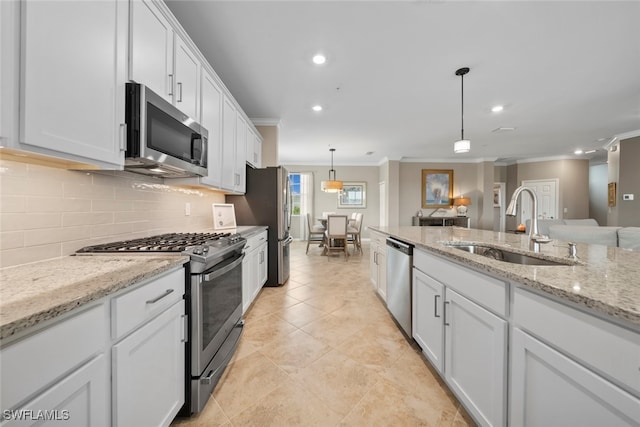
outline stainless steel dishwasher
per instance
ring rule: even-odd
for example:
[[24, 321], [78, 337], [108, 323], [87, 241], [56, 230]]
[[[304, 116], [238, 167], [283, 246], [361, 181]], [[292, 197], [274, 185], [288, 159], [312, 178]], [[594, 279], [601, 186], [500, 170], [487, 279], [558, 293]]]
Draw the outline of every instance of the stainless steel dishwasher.
[[387, 308], [395, 319], [398, 324], [410, 339], [412, 338], [412, 279], [413, 245], [388, 237], [386, 241], [387, 247]]

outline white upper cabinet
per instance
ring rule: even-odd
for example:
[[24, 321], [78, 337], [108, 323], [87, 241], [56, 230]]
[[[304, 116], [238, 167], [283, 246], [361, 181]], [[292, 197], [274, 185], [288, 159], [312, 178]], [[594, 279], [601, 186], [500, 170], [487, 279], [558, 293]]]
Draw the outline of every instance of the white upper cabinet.
[[18, 148], [72, 160], [119, 169], [123, 163], [122, 147], [124, 143], [124, 87], [126, 76], [126, 55], [128, 20], [128, 3], [112, 0], [96, 2], [21, 2], [20, 77], [20, 144]]
[[221, 188], [232, 191], [236, 184], [235, 165], [236, 167], [235, 156], [236, 130], [236, 117], [237, 113], [236, 108], [232, 101], [229, 97], [224, 96], [223, 103], [222, 141]]
[[213, 76], [205, 70], [202, 75], [202, 85], [201, 124], [208, 132], [208, 176], [202, 178], [202, 183], [215, 187], [220, 187], [222, 176], [221, 170], [222, 156], [222, 108], [223, 92]]
[[180, 35], [174, 30], [172, 25], [155, 3], [148, 0], [136, 0], [131, 2], [132, 27], [131, 32], [131, 46], [130, 79], [145, 85], [174, 105], [191, 118], [198, 118], [200, 109], [200, 83], [201, 63], [197, 55]]
[[249, 126], [247, 132], [246, 139], [247, 161], [250, 165], [256, 168], [261, 168], [262, 160], [262, 140], [260, 136]]
[[236, 135], [236, 141], [235, 145], [236, 149], [235, 164], [235, 183], [234, 190], [235, 192], [244, 193], [246, 190], [246, 162], [247, 158], [246, 143], [246, 137], [248, 130], [248, 125], [246, 120], [241, 115], [240, 111], [237, 111], [236, 128], [237, 126]]
[[150, 0], [136, 0], [131, 2], [131, 23], [129, 78], [134, 81], [145, 85], [171, 103], [173, 98], [173, 61], [174, 32], [171, 24]]
[[182, 38], [177, 35], [175, 37], [175, 88], [174, 103], [180, 110], [190, 117], [195, 118], [199, 117], [200, 107], [200, 82], [201, 64], [196, 55], [189, 47]]

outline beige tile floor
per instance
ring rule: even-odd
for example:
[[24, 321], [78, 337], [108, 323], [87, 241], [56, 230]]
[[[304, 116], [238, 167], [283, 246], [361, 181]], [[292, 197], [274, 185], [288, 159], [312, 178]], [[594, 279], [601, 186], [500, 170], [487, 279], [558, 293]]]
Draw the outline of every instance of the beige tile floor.
[[351, 255], [346, 263], [343, 255], [321, 256], [321, 249], [314, 245], [305, 255], [306, 242], [294, 242], [291, 249], [291, 277], [283, 287], [264, 288], [246, 315], [245, 329], [238, 349], [203, 412], [189, 419], [177, 419], [172, 425], [179, 426], [467, 426], [474, 423], [425, 360], [416, 344], [409, 343], [400, 332], [371, 286], [369, 279], [369, 245], [363, 242], [364, 254]]

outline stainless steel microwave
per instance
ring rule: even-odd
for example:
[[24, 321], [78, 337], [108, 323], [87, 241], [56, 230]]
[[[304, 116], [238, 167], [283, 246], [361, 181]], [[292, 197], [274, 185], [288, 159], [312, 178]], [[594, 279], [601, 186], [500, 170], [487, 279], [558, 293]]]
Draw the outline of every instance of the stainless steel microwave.
[[144, 85], [135, 83], [126, 83], [126, 102], [125, 115], [127, 144], [125, 158], [125, 170], [142, 174], [168, 178], [174, 178], [207, 175], [207, 147], [208, 131], [191, 118]]

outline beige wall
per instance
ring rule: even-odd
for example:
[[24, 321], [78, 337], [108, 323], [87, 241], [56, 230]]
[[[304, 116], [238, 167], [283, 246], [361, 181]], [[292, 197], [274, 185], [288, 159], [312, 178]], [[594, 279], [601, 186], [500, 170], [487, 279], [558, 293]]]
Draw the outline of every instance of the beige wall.
[[314, 176], [314, 208], [313, 217], [317, 217], [321, 216], [322, 212], [335, 212], [340, 214], [344, 213], [349, 215], [353, 212], [360, 212], [364, 214], [363, 219], [362, 234], [363, 238], [368, 238], [368, 231], [367, 231], [369, 224], [378, 226], [379, 216], [379, 191], [378, 187], [379, 179], [379, 168], [375, 166], [334, 166], [337, 179], [346, 182], [366, 182], [366, 208], [362, 209], [345, 208], [338, 208], [338, 196], [334, 193], [325, 193], [320, 190], [320, 182], [328, 179], [330, 166], [304, 165], [286, 165], [285, 167], [290, 173], [299, 172], [311, 172]]
[[589, 217], [595, 219], [599, 225], [608, 226], [607, 218], [608, 204], [607, 194], [608, 174], [608, 164], [600, 164], [598, 165], [593, 165], [589, 167]]
[[[400, 216], [399, 225], [411, 225], [412, 218], [418, 210], [422, 210], [425, 216], [431, 214], [435, 209], [422, 209], [421, 205], [422, 193], [422, 169], [452, 169], [454, 173], [454, 182], [453, 191], [454, 197], [466, 196], [471, 198], [473, 204], [468, 207], [468, 215], [471, 219], [471, 228], [478, 228], [478, 206], [482, 207], [481, 198], [483, 197], [482, 188], [478, 186], [478, 164], [472, 163], [418, 163], [400, 162], [399, 208]], [[452, 215], [455, 215], [455, 210], [452, 210]]]
[[558, 208], [560, 217], [564, 219], [589, 218], [589, 164], [588, 160], [570, 160], [558, 160], [539, 162], [523, 163], [517, 164], [517, 181], [516, 186], [510, 192], [508, 189], [507, 200], [510, 200], [511, 195], [517, 186], [521, 185], [523, 180], [555, 179], [559, 179], [559, 204]]
[[[613, 181], [617, 181], [616, 198], [616, 207], [611, 209], [616, 212], [615, 222], [610, 225], [625, 226], [640, 226], [640, 137], [635, 137], [622, 140], [619, 142], [618, 173], [618, 179]], [[634, 201], [629, 201], [623, 200], [623, 194], [634, 194]]]
[[278, 126], [255, 126], [263, 138], [262, 147], [262, 167], [278, 166]]
[[[175, 187], [163, 185], [161, 180], [123, 172], [92, 173], [71, 171], [44, 166], [0, 160], [0, 266], [4, 267], [69, 255], [84, 246], [112, 241], [129, 239], [163, 233], [203, 231], [212, 227], [212, 203], [224, 203], [224, 194], [216, 192]], [[190, 203], [191, 215], [185, 216], [185, 203]]]

